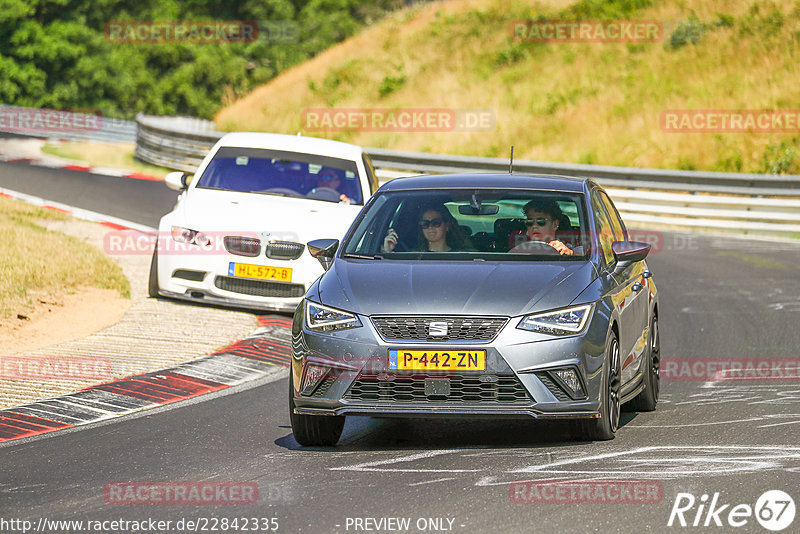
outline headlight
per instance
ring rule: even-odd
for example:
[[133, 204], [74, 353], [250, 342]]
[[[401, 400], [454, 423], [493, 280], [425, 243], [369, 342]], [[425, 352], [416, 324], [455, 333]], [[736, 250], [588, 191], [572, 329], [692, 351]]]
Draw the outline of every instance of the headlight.
[[197, 245], [203, 247], [208, 247], [211, 243], [211, 238], [201, 232], [177, 226], [173, 226], [171, 229], [173, 240], [179, 243], [184, 243]]
[[306, 301], [306, 311], [305, 315], [308, 328], [322, 332], [329, 332], [362, 326], [361, 322], [356, 315], [340, 310], [319, 304], [310, 301]]
[[571, 335], [581, 332], [585, 327], [591, 314], [593, 308], [593, 304], [587, 304], [544, 313], [525, 316], [516, 328], [537, 332], [556, 335]]

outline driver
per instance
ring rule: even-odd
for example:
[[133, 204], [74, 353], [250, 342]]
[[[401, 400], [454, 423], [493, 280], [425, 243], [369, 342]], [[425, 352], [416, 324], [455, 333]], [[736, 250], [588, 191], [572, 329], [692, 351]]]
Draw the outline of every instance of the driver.
[[341, 180], [338, 174], [333, 169], [325, 168], [317, 175], [317, 185], [311, 192], [315, 192], [319, 188], [327, 188], [332, 189], [339, 193], [340, 193], [339, 200], [341, 203], [350, 204], [351, 200], [348, 196], [340, 192], [339, 188], [341, 185]]
[[555, 201], [544, 199], [533, 199], [524, 206], [523, 211], [526, 217], [525, 224], [527, 228], [527, 236], [530, 241], [538, 241], [546, 243], [555, 249], [562, 255], [572, 255], [575, 253], [568, 246], [556, 238], [556, 232], [559, 226], [559, 222], [563, 216], [561, 210]]

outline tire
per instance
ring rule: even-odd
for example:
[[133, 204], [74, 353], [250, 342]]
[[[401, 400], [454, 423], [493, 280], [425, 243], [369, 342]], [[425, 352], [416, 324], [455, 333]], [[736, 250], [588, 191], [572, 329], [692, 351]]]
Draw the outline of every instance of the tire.
[[625, 407], [634, 411], [648, 412], [655, 410], [658, 401], [660, 386], [660, 340], [657, 317], [654, 315], [651, 320], [648, 338], [648, 347], [646, 363], [647, 367], [644, 378], [644, 389], [632, 400]]
[[612, 332], [606, 346], [606, 363], [601, 390], [600, 407], [600, 417], [578, 421], [578, 429], [580, 437], [585, 440], [592, 441], [610, 440], [614, 438], [620, 419], [620, 366], [619, 345], [616, 335]]
[[294, 395], [291, 370], [290, 372], [289, 381], [289, 412], [293, 434], [296, 441], [303, 446], [334, 446], [340, 439], [347, 416], [300, 415], [294, 413]]
[[158, 259], [157, 248], [155, 248], [153, 254], [151, 261], [148, 284], [148, 293], [149, 297], [153, 298], [157, 298], [159, 296], [158, 273]]

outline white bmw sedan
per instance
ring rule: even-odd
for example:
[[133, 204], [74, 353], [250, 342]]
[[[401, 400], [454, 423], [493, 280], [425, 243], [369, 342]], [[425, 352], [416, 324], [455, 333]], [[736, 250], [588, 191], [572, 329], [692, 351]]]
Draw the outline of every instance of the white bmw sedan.
[[369, 157], [360, 146], [316, 138], [262, 133], [230, 133], [221, 138], [201, 163], [193, 178], [179, 172], [166, 176], [167, 187], [181, 191], [175, 208], [161, 219], [156, 247], [152, 258], [149, 281], [149, 295], [270, 311], [293, 311], [312, 282], [324, 272], [319, 262], [310, 256], [304, 244], [310, 240], [344, 234], [377, 185]]

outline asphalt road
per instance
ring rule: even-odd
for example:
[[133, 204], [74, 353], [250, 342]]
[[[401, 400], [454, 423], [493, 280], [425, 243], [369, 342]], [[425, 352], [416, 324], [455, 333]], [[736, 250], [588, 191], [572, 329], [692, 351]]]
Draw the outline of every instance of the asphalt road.
[[[769, 532], [752, 516], [738, 516], [744, 527], [729, 526], [730, 511], [742, 503], [755, 510], [758, 498], [767, 490], [781, 490], [800, 501], [800, 385], [797, 380], [726, 380], [696, 373], [687, 380], [662, 380], [662, 396], [656, 413], [626, 414], [614, 441], [589, 443], [572, 440], [566, 426], [525, 421], [406, 420], [350, 418], [337, 448], [301, 448], [292, 438], [286, 406], [288, 385], [285, 378], [207, 396], [192, 402], [0, 448], [0, 532], [14, 532], [4, 520], [160, 520], [173, 522], [155, 531], [176, 532], [177, 521], [200, 520], [198, 531], [246, 531], [241, 527], [223, 529], [222, 518], [275, 518], [259, 525], [285, 532], [656, 532], [666, 531]], [[660, 250], [647, 259], [661, 294], [662, 359], [678, 361], [793, 359], [796, 366], [800, 332], [800, 245], [664, 232]], [[154, 225], [147, 214], [170, 208], [174, 194], [158, 190], [159, 184], [100, 177], [0, 164], [0, 186], [18, 190], [94, 210]], [[257, 505], [119, 505], [106, 503], [109, 484], [128, 481], [177, 483], [195, 481], [256, 483], [259, 495]], [[573, 503], [565, 493], [556, 499], [541, 486], [509, 484], [521, 481], [615, 479], [617, 488], [654, 487], [653, 498], [622, 504], [610, 493], [592, 493], [599, 502]], [[763, 521], [771, 512], [786, 519], [792, 509], [771, 497], [757, 507]], [[675, 503], [684, 508], [687, 527], [667, 526]], [[409, 518], [409, 529], [403, 530], [388, 518]], [[97, 532], [130, 530], [109, 523]], [[717, 516], [707, 514], [716, 493], [715, 511], [728, 504]], [[549, 502], [511, 502], [514, 495], [520, 500], [544, 499]], [[798, 531], [799, 517], [784, 532]], [[73, 183], [85, 192], [75, 196]], [[11, 182], [27, 184], [27, 191]], [[247, 532], [256, 531], [248, 520]]]

